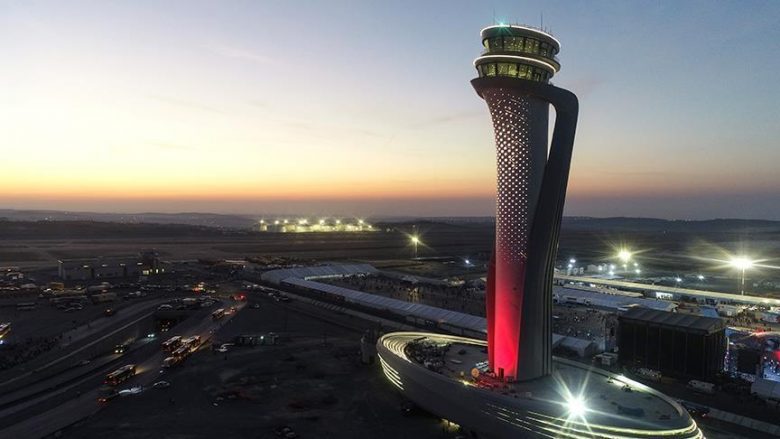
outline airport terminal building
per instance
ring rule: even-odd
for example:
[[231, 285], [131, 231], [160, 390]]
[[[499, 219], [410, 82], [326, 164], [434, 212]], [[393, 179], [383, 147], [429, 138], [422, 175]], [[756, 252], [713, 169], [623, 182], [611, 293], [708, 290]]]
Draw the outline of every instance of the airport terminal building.
[[714, 375], [722, 371], [726, 349], [725, 320], [718, 318], [679, 313], [674, 313], [644, 308], [633, 308], [618, 317], [618, 334], [619, 362], [625, 366], [655, 370], [666, 376], [690, 379], [710, 380]]

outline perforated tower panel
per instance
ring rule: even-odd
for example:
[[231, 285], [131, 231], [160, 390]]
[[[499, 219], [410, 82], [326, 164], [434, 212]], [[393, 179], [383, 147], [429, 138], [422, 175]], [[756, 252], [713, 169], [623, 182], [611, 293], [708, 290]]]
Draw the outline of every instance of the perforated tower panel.
[[493, 355], [494, 370], [508, 378], [517, 378], [518, 370], [521, 324], [524, 313], [542, 311], [523, 306], [525, 271], [528, 255], [529, 234], [538, 198], [547, 157], [548, 103], [536, 98], [524, 95], [513, 89], [496, 88], [486, 90], [483, 95], [491, 114], [494, 128], [497, 156], [497, 187], [494, 304], [496, 311], [494, 332]]

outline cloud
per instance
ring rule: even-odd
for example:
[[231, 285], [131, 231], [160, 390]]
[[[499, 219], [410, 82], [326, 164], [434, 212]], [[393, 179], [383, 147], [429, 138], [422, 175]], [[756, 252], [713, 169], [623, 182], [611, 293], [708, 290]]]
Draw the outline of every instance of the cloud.
[[217, 108], [195, 102], [172, 97], [165, 96], [151, 95], [150, 98], [164, 103], [176, 106], [210, 112], [224, 114], [225, 112]]
[[267, 64], [276, 64], [275, 60], [271, 58], [243, 48], [219, 44], [209, 43], [204, 47], [208, 50], [218, 55], [230, 58], [245, 60]]

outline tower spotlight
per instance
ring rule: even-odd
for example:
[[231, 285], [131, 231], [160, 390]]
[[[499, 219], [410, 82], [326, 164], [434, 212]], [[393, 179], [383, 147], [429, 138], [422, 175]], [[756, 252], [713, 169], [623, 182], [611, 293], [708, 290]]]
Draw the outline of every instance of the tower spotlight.
[[568, 411], [570, 417], [575, 417], [580, 418], [584, 417], [584, 416], [587, 411], [587, 407], [585, 402], [582, 397], [578, 396], [573, 396], [568, 398], [566, 402], [566, 407]]

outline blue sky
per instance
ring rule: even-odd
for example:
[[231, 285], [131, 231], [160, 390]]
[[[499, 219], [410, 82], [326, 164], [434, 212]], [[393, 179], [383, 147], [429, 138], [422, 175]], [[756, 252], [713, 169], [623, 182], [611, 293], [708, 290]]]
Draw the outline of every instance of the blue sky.
[[581, 115], [566, 209], [568, 215], [612, 216], [617, 215], [677, 218], [746, 217], [780, 219], [779, 136], [780, 2], [511, 2], [407, 1], [319, 2], [7, 1], [0, 4], [0, 49], [6, 55], [0, 74], [0, 139], [7, 167], [0, 179], [0, 203], [3, 207], [130, 211], [147, 210], [195, 210], [224, 212], [383, 215], [489, 215], [494, 207], [495, 157], [488, 111], [468, 83], [476, 75], [471, 62], [480, 53], [479, 29], [496, 21], [543, 24], [562, 42], [562, 70], [552, 81], [580, 96]]

